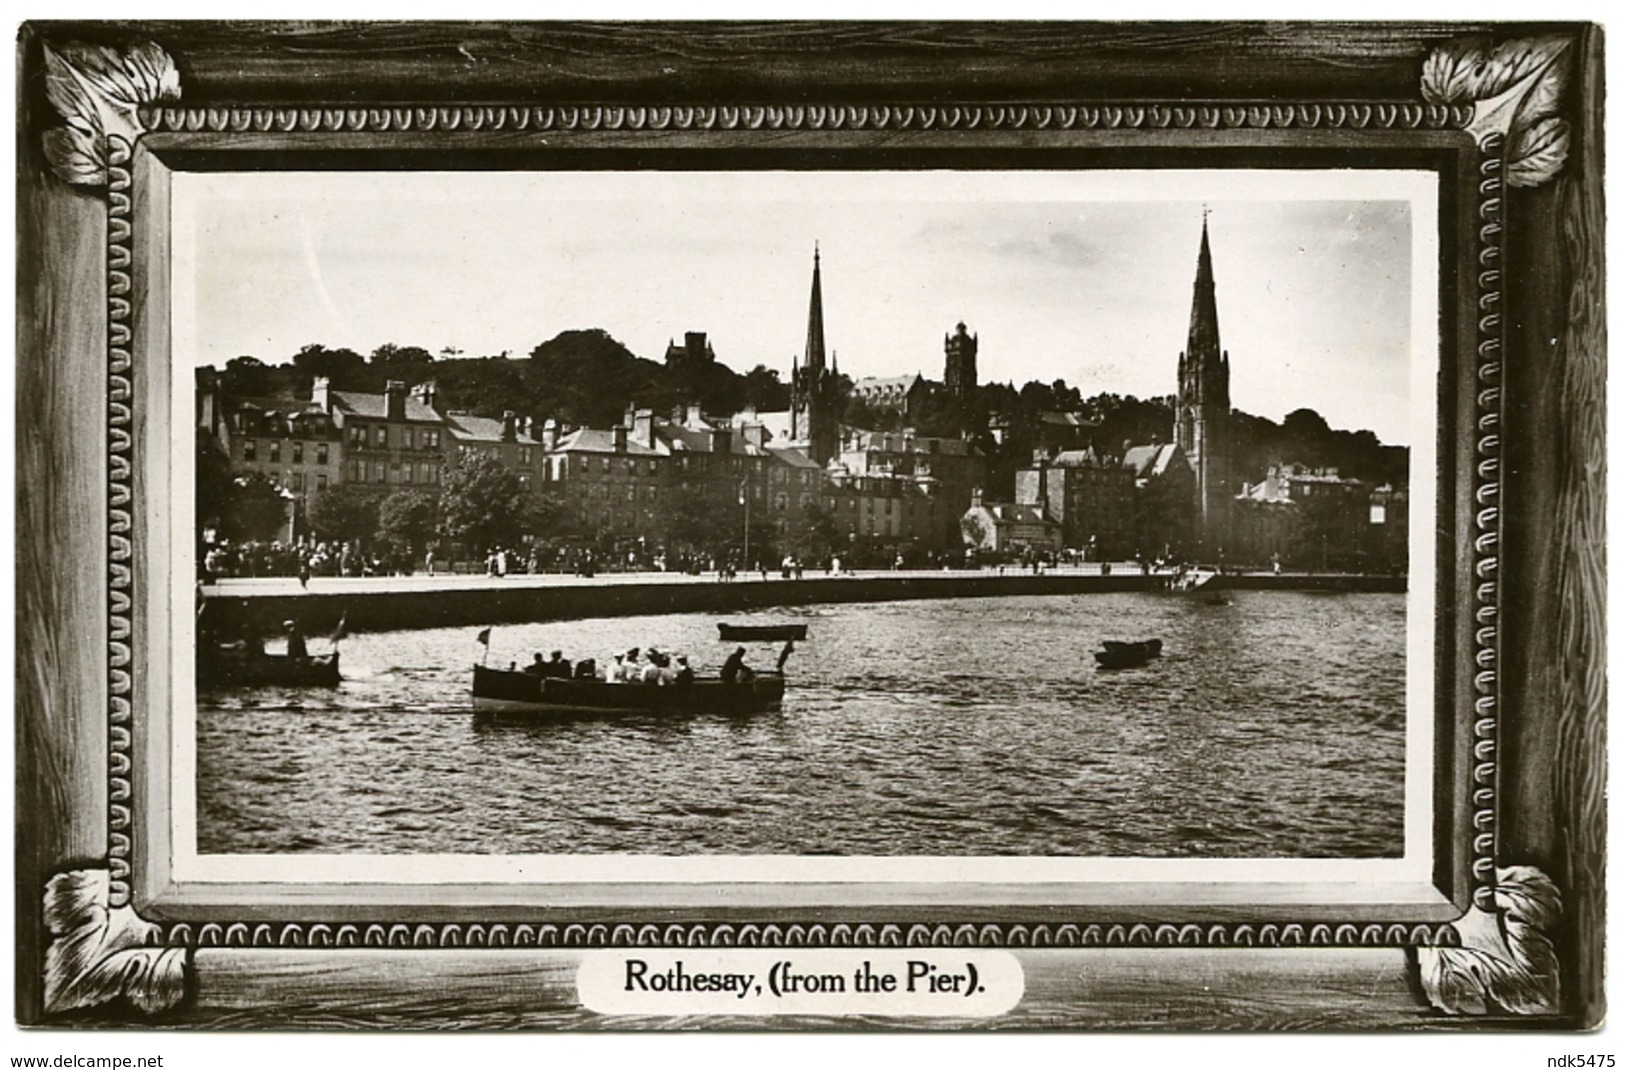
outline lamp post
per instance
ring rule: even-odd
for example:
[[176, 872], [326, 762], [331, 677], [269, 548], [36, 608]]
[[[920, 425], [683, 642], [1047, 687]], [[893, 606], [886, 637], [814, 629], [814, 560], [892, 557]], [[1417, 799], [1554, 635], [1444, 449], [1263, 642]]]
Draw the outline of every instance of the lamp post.
[[744, 526], [741, 568], [747, 570], [751, 567], [749, 554], [750, 516], [749, 478], [748, 474], [740, 483], [740, 500], [744, 508]]

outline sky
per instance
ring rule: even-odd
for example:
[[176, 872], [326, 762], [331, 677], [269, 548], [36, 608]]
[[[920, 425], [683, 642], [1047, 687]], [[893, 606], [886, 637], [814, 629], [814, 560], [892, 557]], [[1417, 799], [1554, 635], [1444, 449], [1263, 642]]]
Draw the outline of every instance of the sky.
[[1315, 408], [1335, 427], [1371, 429], [1389, 444], [1412, 441], [1413, 357], [1432, 362], [1435, 266], [1431, 178], [1415, 172], [1205, 171], [632, 172], [175, 174], [176, 359], [218, 365], [242, 354], [281, 364], [308, 342], [369, 353], [383, 342], [518, 357], [565, 329], [603, 328], [639, 356], [657, 360], [686, 331], [706, 331], [719, 359], [742, 373], [761, 362], [786, 374], [804, 346], [813, 250], [821, 252], [825, 337], [843, 372], [856, 377], [919, 373], [941, 379], [944, 337], [962, 320], [978, 338], [981, 381], [1065, 380], [1084, 391], [1156, 396], [1175, 392], [1178, 355], [1185, 344], [1204, 210], [1208, 215], [1222, 343], [1231, 355], [1233, 406], [1277, 420], [1295, 408]]

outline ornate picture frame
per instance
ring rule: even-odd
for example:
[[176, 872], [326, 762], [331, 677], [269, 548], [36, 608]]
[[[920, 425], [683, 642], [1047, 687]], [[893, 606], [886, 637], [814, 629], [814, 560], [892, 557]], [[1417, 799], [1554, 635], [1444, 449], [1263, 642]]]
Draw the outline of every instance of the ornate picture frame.
[[[995, 949], [1013, 956], [1026, 980], [1018, 1003], [993, 1017], [928, 1016], [934, 1028], [1461, 1028], [1464, 1023], [1581, 1030], [1602, 1020], [1604, 652], [1601, 42], [1596, 27], [1487, 25], [541, 24], [37, 24], [20, 36], [18, 298], [18, 1019], [25, 1024], [363, 1028], [687, 1026], [692, 1018], [624, 1018], [585, 1007], [576, 972], [591, 955], [627, 949]], [[699, 153], [762, 166], [789, 153], [899, 154], [939, 159], [1128, 156], [1250, 166], [1354, 166], [1356, 157], [1399, 160], [1442, 176], [1442, 404], [1435, 874], [1428, 886], [1329, 899], [1323, 889], [1258, 891], [1216, 901], [1187, 886], [1131, 890], [803, 886], [793, 893], [623, 885], [568, 892], [442, 885], [185, 886], [168, 873], [167, 697], [163, 653], [165, 531], [168, 298], [167, 176], [175, 170], [540, 167], [564, 154], [614, 161]], [[894, 1025], [885, 1015], [788, 1018], [791, 1026]]]

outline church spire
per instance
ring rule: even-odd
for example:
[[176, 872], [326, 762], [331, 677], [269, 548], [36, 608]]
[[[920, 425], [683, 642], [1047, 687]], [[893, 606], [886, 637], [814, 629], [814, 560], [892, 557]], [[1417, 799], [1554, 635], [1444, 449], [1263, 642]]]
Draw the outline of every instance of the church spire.
[[803, 363], [805, 367], [821, 372], [825, 365], [825, 344], [821, 290], [820, 257], [818, 246], [815, 241], [814, 267], [811, 290], [806, 348]]
[[1207, 211], [1204, 207], [1202, 233], [1195, 281], [1187, 347], [1187, 354], [1194, 360], [1217, 360], [1220, 354], [1220, 346], [1213, 271], [1208, 230]]

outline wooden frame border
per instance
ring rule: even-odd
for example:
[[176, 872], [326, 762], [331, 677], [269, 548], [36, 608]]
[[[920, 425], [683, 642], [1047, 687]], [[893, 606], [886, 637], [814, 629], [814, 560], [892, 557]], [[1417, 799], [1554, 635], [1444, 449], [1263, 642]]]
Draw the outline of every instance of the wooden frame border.
[[[1187, 1007], [1184, 1024], [1254, 1024], [1192, 1009], [1191, 968], [1244, 1003], [1239, 977], [1263, 976], [1272, 992], [1301, 988], [1304, 977], [1346, 972], [1382, 981], [1354, 1001], [1307, 995], [1299, 1017], [1323, 1025], [1419, 1025], [1435, 1012], [1529, 1016], [1552, 1025], [1589, 1025], [1600, 1018], [1602, 681], [1600, 199], [1600, 48], [1594, 28], [1347, 27], [1086, 28], [787, 25], [764, 46], [760, 27], [624, 27], [632, 56], [594, 27], [382, 27], [380, 35], [416, 45], [409, 62], [380, 57], [360, 34], [332, 27], [38, 25], [25, 29], [19, 153], [19, 545], [19, 677], [19, 878], [44, 896], [19, 896], [19, 1018], [31, 1022], [156, 1012], [164, 1022], [218, 1022], [254, 1003], [253, 1023], [294, 1025], [322, 1012], [315, 988], [285, 981], [313, 961], [365, 994], [362, 1023], [421, 1022], [410, 991], [432, 981], [441, 1013], [461, 1020], [491, 962], [475, 951], [431, 958], [404, 948], [528, 947], [523, 995], [502, 1003], [519, 1023], [573, 1020], [566, 948], [709, 944], [1077, 946], [1021, 953], [1030, 977], [1085, 962], [1092, 984], [1062, 984], [1052, 1007], [1028, 999], [1009, 1024], [1172, 1024], [1169, 1007]], [[1457, 620], [1472, 712], [1459, 720], [1461, 812], [1442, 816], [1464, 857], [1471, 906], [1433, 918], [1259, 922], [1193, 915], [1052, 922], [1014, 909], [910, 920], [865, 908], [776, 920], [748, 915], [630, 922], [593, 909], [555, 920], [447, 921], [436, 913], [379, 922], [242, 920], [151, 920], [132, 893], [132, 865], [141, 866], [139, 808], [142, 600], [131, 597], [147, 545], [141, 488], [141, 240], [132, 229], [147, 188], [130, 174], [147, 153], [211, 153], [242, 145], [344, 162], [322, 136], [385, 136], [396, 151], [459, 151], [547, 131], [593, 147], [636, 144], [643, 131], [682, 130], [715, 147], [718, 133], [765, 130], [813, 133], [948, 131], [1054, 147], [1056, 131], [1112, 129], [1155, 142], [1160, 130], [1230, 130], [1287, 148], [1331, 131], [1438, 130], [1476, 146], [1474, 278], [1457, 295], [1474, 308], [1473, 386], [1462, 388], [1451, 468], [1471, 473], [1457, 494], [1460, 574], [1475, 579]], [[470, 103], [484, 85], [436, 58], [451, 42], [473, 38], [522, 68], [566, 44], [601, 66], [567, 72], [559, 83], [503, 82], [515, 104]], [[1281, 105], [1202, 73], [1214, 57], [1253, 58], [1279, 48], [1301, 79]], [[651, 87], [651, 61], [687, 47], [742, 68], [734, 83], [701, 80], [676, 92]], [[1156, 74], [1205, 89], [1123, 105], [1097, 102], [1149, 55]], [[938, 64], [945, 43], [982, 50], [1005, 79], [993, 89]], [[281, 35], [316, 49], [231, 68], [228, 47]], [[104, 567], [45, 568], [47, 530], [60, 546], [101, 547]], [[93, 417], [73, 386], [96, 379], [82, 342], [100, 336], [105, 410]], [[1334, 52], [1367, 62], [1365, 86], [1306, 74]], [[298, 99], [322, 66], [351, 92], [342, 108]], [[398, 103], [419, 62], [432, 67], [431, 105]], [[202, 100], [174, 106], [188, 66], [200, 75]], [[1143, 987], [1137, 1003], [1112, 998], [1113, 985], [1132, 977]], [[82, 636], [96, 619], [107, 622], [104, 658]], [[810, 35], [832, 46], [821, 59], [792, 54]], [[1417, 73], [1404, 94], [1387, 83], [1401, 67]], [[1561, 362], [1560, 375], [1530, 369], [1536, 354]], [[846, 71], [832, 93], [814, 75]], [[588, 84], [602, 104], [569, 103]], [[260, 103], [232, 98], [248, 78]], [[1540, 325], [1561, 343], [1533, 347]], [[100, 509], [90, 488], [105, 473]]]

